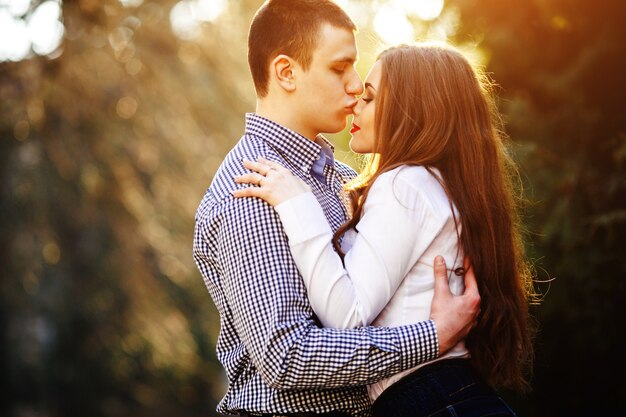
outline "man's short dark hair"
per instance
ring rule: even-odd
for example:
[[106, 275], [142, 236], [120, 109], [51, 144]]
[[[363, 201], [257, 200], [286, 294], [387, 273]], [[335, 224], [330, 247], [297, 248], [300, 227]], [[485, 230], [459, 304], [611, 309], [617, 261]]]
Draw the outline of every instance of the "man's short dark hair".
[[311, 64], [313, 52], [317, 46], [320, 28], [325, 23], [352, 31], [356, 31], [356, 25], [341, 7], [329, 0], [268, 0], [260, 7], [251, 23], [248, 40], [248, 60], [256, 91], [259, 97], [267, 96], [269, 78], [268, 67], [272, 59], [278, 55], [283, 54], [291, 57], [307, 70]]

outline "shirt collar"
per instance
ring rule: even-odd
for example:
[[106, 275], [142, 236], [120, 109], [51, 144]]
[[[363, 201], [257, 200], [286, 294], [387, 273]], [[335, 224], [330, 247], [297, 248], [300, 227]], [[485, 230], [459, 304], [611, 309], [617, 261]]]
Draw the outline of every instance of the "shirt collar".
[[[314, 162], [320, 158], [321, 152], [330, 150], [331, 156], [334, 149], [333, 145], [325, 138], [321, 135], [317, 135], [316, 142], [310, 140], [296, 132], [254, 113], [247, 113], [245, 133], [259, 137], [277, 150], [290, 162], [301, 168], [305, 172], [309, 172]], [[317, 142], [327, 145], [322, 148]]]

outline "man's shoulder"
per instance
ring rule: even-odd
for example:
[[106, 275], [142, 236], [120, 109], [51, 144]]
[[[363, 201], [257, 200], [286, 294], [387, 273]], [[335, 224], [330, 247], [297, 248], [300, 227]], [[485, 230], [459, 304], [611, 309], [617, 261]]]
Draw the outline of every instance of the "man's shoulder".
[[216, 172], [197, 209], [196, 218], [196, 223], [214, 223], [218, 218], [227, 219], [231, 217], [238, 218], [241, 212], [245, 212], [254, 217], [259, 216], [267, 217], [267, 212], [272, 212], [271, 206], [257, 198], [234, 198], [231, 192], [244, 186], [233, 181], [235, 177], [249, 172], [243, 165], [243, 159], [255, 160], [259, 157], [270, 159], [276, 159], [275, 151], [262, 139], [253, 135], [244, 134], [237, 143], [227, 154]]
[[254, 135], [244, 134], [230, 151], [226, 155], [217, 170], [208, 189], [208, 193], [212, 193], [215, 199], [219, 202], [231, 196], [231, 192], [240, 186], [234, 182], [234, 177], [247, 173], [248, 171], [243, 165], [243, 159], [256, 160], [259, 156], [267, 158], [272, 151], [265, 141]]

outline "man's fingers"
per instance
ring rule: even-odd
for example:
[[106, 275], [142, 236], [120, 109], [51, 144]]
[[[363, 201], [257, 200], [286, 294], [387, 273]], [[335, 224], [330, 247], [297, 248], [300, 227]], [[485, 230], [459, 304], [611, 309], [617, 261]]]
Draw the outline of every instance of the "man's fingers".
[[474, 310], [475, 318], [474, 322], [472, 323], [472, 327], [476, 326], [477, 322], [476, 320], [480, 313], [480, 303], [481, 299], [476, 279], [474, 272], [474, 269], [470, 266], [466, 271], [464, 278], [465, 290], [463, 295], [470, 303], [471, 308]]
[[476, 278], [474, 273], [474, 269], [470, 266], [466, 271], [464, 277], [465, 288], [465, 292], [474, 292], [478, 293], [478, 288]]
[[469, 270], [472, 266], [471, 261], [469, 257], [470, 256], [465, 255], [464, 258], [463, 263], [463, 267], [465, 271]]
[[435, 292], [443, 292], [451, 294], [449, 287], [447, 270], [445, 260], [442, 256], [436, 256], [434, 262], [435, 286]]
[[476, 277], [470, 260], [468, 256], [464, 256], [464, 267], [465, 272], [464, 276], [466, 292], [468, 288], [472, 291], [478, 292]]

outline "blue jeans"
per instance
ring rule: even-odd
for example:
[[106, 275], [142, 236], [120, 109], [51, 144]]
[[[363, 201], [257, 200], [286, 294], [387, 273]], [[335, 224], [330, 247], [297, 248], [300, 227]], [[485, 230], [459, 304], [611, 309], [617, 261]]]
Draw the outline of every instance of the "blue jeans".
[[373, 417], [442, 417], [446, 416], [459, 417], [517, 416], [494, 390], [485, 383], [472, 368], [467, 359], [444, 359], [423, 367], [404, 377], [387, 388], [376, 400], [373, 405]]

